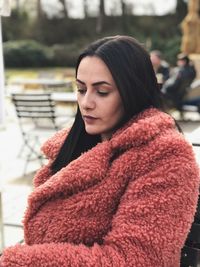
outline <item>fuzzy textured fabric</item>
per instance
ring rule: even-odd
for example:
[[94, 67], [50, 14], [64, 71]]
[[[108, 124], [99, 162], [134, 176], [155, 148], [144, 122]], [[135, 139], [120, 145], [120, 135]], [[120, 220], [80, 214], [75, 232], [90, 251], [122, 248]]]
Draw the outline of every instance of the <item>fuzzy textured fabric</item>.
[[174, 121], [169, 115], [152, 108], [141, 113], [116, 132], [111, 139], [98, 144], [92, 149], [85, 153], [55, 174], [51, 176], [49, 166], [57, 154], [67, 134], [66, 129], [59, 132], [44, 144], [43, 151], [50, 159], [49, 163], [40, 169], [36, 175], [34, 181], [35, 188], [29, 198], [24, 220], [25, 244], [13, 246], [4, 250], [1, 262], [4, 267], [106, 267], [180, 267], [180, 252], [189, 231], [195, 211], [197, 202], [199, 185], [199, 169], [196, 163], [192, 147], [175, 128]]

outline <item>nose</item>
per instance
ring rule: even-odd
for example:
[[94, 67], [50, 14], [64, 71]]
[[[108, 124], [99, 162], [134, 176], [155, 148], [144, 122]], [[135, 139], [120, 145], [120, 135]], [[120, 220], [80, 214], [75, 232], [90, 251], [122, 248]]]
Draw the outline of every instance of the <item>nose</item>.
[[93, 94], [88, 90], [87, 91], [81, 98], [83, 99], [81, 99], [81, 103], [80, 103], [83, 109], [94, 109], [95, 107], [95, 102]]

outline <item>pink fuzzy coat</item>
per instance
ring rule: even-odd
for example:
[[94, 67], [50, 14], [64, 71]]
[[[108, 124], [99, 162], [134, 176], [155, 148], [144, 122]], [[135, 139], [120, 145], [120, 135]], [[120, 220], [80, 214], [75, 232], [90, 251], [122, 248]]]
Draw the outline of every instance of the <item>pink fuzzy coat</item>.
[[195, 160], [191, 145], [187, 143], [182, 135], [175, 130], [174, 122], [170, 116], [155, 109], [148, 109], [139, 115], [115, 133], [111, 140], [100, 143], [54, 175], [50, 175], [49, 165], [55, 157], [68, 131], [63, 130], [47, 141], [43, 147], [43, 151], [50, 159], [49, 163], [37, 173], [34, 180], [35, 188], [29, 199], [24, 221], [25, 245], [18, 245], [5, 249], [2, 258], [2, 266], [9, 267], [94, 267], [178, 267], [180, 260], [180, 252], [192, 223], [198, 196], [199, 180], [199, 170]]

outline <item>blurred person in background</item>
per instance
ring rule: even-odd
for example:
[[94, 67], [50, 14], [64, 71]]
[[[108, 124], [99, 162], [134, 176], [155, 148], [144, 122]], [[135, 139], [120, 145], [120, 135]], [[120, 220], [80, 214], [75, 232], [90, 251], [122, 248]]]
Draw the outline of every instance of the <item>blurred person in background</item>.
[[175, 108], [181, 112], [182, 112], [182, 109], [184, 98], [190, 88], [191, 83], [192, 83], [196, 76], [196, 71], [194, 66], [187, 55], [183, 53], [181, 53], [177, 55], [177, 65], [172, 72], [169, 79], [165, 83], [162, 88], [162, 92], [164, 95], [165, 100], [168, 101], [169, 106], [175, 107]]
[[156, 74], [157, 80], [161, 88], [162, 86], [169, 77], [170, 70], [169, 65], [166, 61], [163, 60], [162, 53], [158, 50], [154, 50], [150, 52], [150, 56], [153, 67]]
[[29, 197], [24, 219], [24, 227], [25, 243], [7, 248], [3, 251], [0, 267], [8, 267], [92, 267], [96, 266], [107, 267], [117, 266], [122, 267], [179, 267], [181, 251], [194, 218], [198, 196], [199, 186], [199, 171], [191, 145], [185, 139], [182, 133], [178, 131], [174, 119], [163, 111], [160, 99], [160, 92], [149, 54], [137, 40], [128, 36], [113, 36], [104, 38], [90, 44], [78, 58], [76, 69], [76, 76], [78, 108], [74, 123], [70, 129], [63, 129], [50, 138], [43, 146], [43, 151], [49, 159], [48, 163], [39, 170], [34, 178], [34, 190]]

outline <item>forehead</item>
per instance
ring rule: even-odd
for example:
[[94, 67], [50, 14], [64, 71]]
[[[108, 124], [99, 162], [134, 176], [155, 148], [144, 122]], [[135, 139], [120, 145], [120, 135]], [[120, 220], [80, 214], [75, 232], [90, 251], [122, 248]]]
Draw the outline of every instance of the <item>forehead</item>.
[[154, 59], [160, 60], [160, 57], [156, 54], [155, 53], [151, 53], [150, 56], [153, 60]]
[[110, 71], [106, 65], [103, 60], [98, 57], [94, 56], [87, 56], [83, 58], [80, 63], [77, 72], [77, 78], [80, 79], [103, 79], [113, 80], [113, 78]]

